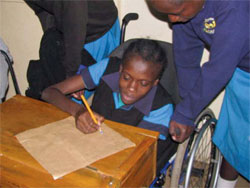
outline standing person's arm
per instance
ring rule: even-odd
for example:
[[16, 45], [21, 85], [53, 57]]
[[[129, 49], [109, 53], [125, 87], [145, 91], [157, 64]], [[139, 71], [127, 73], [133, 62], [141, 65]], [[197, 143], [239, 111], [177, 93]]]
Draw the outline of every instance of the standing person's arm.
[[194, 31], [191, 24], [175, 24], [173, 27], [173, 44], [174, 60], [176, 68], [177, 74], [179, 91], [181, 98], [184, 98], [187, 93], [193, 88], [196, 81], [199, 77], [201, 70], [200, 64], [204, 48], [204, 44], [197, 36], [194, 32]]
[[88, 20], [88, 5], [87, 0], [76, 1], [72, 0], [74, 1], [63, 1], [62, 18], [62, 29], [64, 38], [65, 52], [64, 61], [63, 59], [63, 64], [66, 70], [66, 76], [68, 77], [74, 75], [77, 71], [81, 62], [81, 51], [84, 45], [86, 37], [87, 24]]
[[[196, 81], [199, 77], [201, 70], [200, 63], [204, 48], [204, 43], [198, 38], [194, 32], [191, 24], [174, 24], [173, 38], [174, 56], [177, 74], [179, 91], [181, 98], [185, 98], [188, 94], [191, 89], [193, 88]], [[177, 141], [182, 141], [186, 139], [193, 131], [195, 127], [188, 124], [181, 123], [177, 120], [171, 118], [172, 120], [170, 123], [169, 132], [173, 139]]]
[[[249, 22], [249, 18], [241, 12], [241, 14], [235, 9], [231, 9], [231, 10], [220, 15], [216, 19], [217, 24], [210, 48], [210, 56], [209, 61], [202, 66], [199, 74], [190, 74], [190, 67], [191, 69], [193, 64], [185, 63], [185, 60], [188, 60], [191, 53], [189, 50], [185, 51], [178, 50], [178, 45], [175, 49], [175, 54], [179, 56], [176, 63], [180, 87], [184, 88], [184, 80], [194, 82], [189, 84], [190, 88], [186, 89], [186, 94], [184, 91], [183, 99], [176, 107], [172, 120], [170, 131], [173, 133], [177, 123], [181, 129], [181, 135], [179, 136], [175, 135], [174, 139], [178, 141], [182, 141], [190, 135], [192, 131], [185, 131], [191, 128], [187, 126], [194, 126], [195, 119], [198, 115], [217, 95], [226, 85], [232, 76], [236, 68], [242, 57], [246, 56], [249, 51], [248, 40], [249, 42], [249, 27], [245, 27], [246, 23]], [[186, 35], [184, 31], [182, 31], [183, 34], [181, 45], [186, 45], [192, 47], [192, 43], [187, 43]], [[185, 30], [185, 28], [180, 25], [179, 29]], [[192, 79], [195, 75], [197, 79]], [[190, 75], [191, 79], [188, 79]]]

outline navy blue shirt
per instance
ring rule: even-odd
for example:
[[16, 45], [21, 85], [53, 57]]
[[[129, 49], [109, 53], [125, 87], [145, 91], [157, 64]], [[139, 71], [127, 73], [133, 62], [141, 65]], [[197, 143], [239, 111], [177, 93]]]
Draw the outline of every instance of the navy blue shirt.
[[[238, 1], [232, 0], [206, 0], [203, 9], [192, 19], [188, 22], [184, 23], [177, 23], [173, 25], [173, 38], [174, 54], [178, 78], [180, 94], [183, 99], [176, 107], [172, 120], [173, 120], [186, 125], [194, 125], [194, 120], [198, 115], [217, 95], [226, 85], [228, 83], [237, 67], [245, 71], [249, 72], [250, 58], [250, 52], [249, 48], [250, 42], [249, 38], [250, 34], [249, 27], [250, 29], [249, 1], [247, 0]], [[209, 47], [210, 53], [209, 61], [200, 66], [200, 63], [203, 51], [205, 47]]]

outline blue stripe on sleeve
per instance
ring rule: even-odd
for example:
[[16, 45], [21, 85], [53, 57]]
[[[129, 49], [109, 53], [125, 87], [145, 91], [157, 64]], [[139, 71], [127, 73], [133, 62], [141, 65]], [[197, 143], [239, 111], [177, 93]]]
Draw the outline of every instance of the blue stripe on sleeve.
[[102, 60], [97, 62], [97, 63], [88, 67], [88, 69], [93, 81], [96, 85], [99, 85], [100, 80], [104, 73], [107, 67], [109, 60], [109, 58], [106, 58]]
[[169, 127], [169, 125], [170, 119], [173, 113], [173, 104], [168, 104], [156, 110], [150, 112], [149, 116], [145, 116], [144, 115], [143, 120], [146, 121], [156, 124], [159, 124], [164, 126]]
[[138, 125], [138, 127], [150, 130], [159, 132], [160, 133], [159, 138], [159, 139], [163, 140], [167, 140], [166, 139], [168, 135], [168, 128], [165, 126], [158, 124], [153, 123], [146, 121], [142, 120]]
[[168, 129], [170, 121], [170, 119], [173, 113], [173, 104], [168, 104], [156, 110], [150, 112], [149, 116], [144, 116], [142, 121], [139, 123], [138, 127], [144, 128], [160, 132], [160, 134], [159, 139], [164, 140], [166, 140], [168, 133]]

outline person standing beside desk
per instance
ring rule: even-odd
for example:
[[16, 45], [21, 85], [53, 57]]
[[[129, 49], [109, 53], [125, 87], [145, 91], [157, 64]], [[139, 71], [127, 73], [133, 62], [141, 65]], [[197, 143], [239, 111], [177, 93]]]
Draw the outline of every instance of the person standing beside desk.
[[118, 17], [118, 12], [113, 0], [107, 0], [93, 1], [89, 0], [71, 1], [57, 0], [59, 1], [39, 0], [24, 0], [35, 13], [38, 17], [41, 23], [44, 32], [53, 27], [62, 32], [65, 49], [65, 55], [63, 59], [63, 65], [64, 65], [67, 77], [75, 75], [81, 63], [81, 52], [84, 46], [89, 56], [90, 55], [97, 61], [107, 57], [112, 50], [119, 45], [120, 35], [120, 29]]
[[[217, 187], [234, 187], [238, 176], [238, 172], [249, 180], [250, 178], [250, 159], [249, 155], [250, 149], [250, 112], [249, 108], [250, 104], [250, 47], [250, 28], [249, 1], [226, 1], [198, 0], [148, 0], [151, 6], [160, 12], [167, 15], [170, 22], [173, 23], [173, 41], [174, 55], [177, 71], [180, 95], [183, 99], [176, 107], [175, 111], [171, 119], [170, 128], [170, 133], [173, 139], [180, 142], [184, 141], [191, 134], [194, 129], [194, 120], [198, 115], [218, 94], [226, 86], [226, 90], [223, 103], [213, 139], [223, 155], [223, 160]], [[203, 51], [206, 46], [210, 51], [209, 61], [200, 68], [200, 63]], [[181, 135], [177, 135], [175, 131], [178, 127]]]
[[[105, 58], [119, 45], [120, 39], [120, 26], [118, 16], [118, 11], [113, 0], [58, 0], [54, 1], [46, 0], [24, 0], [35, 13], [38, 17], [41, 23], [44, 33], [41, 42], [40, 51], [41, 69], [44, 71], [41, 76], [37, 75], [30, 79], [29, 88], [25, 95], [35, 98], [39, 98], [40, 96], [41, 90], [48, 86], [59, 82], [66, 78], [77, 74], [81, 69]], [[32, 72], [35, 72], [39, 67], [30, 64], [29, 65], [30, 72], [29, 70], [26, 77], [32, 77]], [[39, 78], [37, 82], [43, 79], [48, 79], [48, 81], [42, 81], [42, 83], [33, 83], [37, 77]], [[40, 78], [44, 75], [46, 75], [45, 78]]]

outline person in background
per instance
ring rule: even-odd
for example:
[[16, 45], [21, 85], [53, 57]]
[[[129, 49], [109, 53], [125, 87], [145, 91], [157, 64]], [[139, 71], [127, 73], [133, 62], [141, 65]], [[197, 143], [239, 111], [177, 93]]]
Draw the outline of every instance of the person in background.
[[[130, 125], [157, 131], [161, 134], [158, 141], [158, 148], [157, 159], [159, 159], [164, 150], [169, 149], [173, 144], [176, 151], [177, 144], [167, 138], [169, 121], [173, 111], [173, 104], [170, 96], [164, 88], [160, 85], [159, 80], [167, 61], [165, 53], [158, 43], [154, 41], [146, 39], [139, 39], [130, 44], [125, 51], [122, 59], [114, 57], [105, 59], [87, 68], [82, 70], [81, 74], [69, 78], [64, 81], [49, 87], [42, 92], [42, 99], [58, 107], [74, 116], [76, 120], [76, 127], [84, 133], [91, 133], [97, 130], [102, 122], [107, 119]], [[85, 88], [90, 89], [97, 88], [92, 103], [92, 108], [99, 124], [95, 124], [87, 110], [81, 105], [70, 100], [65, 96], [71, 93]], [[162, 166], [156, 169], [160, 170]]]
[[54, 27], [62, 33], [64, 42], [65, 52], [62, 63], [66, 72], [66, 78], [76, 74], [82, 62], [82, 58], [84, 58], [85, 66], [90, 65], [85, 60], [93, 58], [96, 62], [108, 56], [113, 49], [119, 45], [120, 35], [120, 27], [118, 17], [118, 12], [113, 0], [100, 0], [96, 1], [90, 0], [72, 1], [56, 0], [58, 1], [42, 0], [24, 0], [34, 11], [41, 23], [44, 32]]
[[[181, 142], [185, 140], [191, 134], [194, 129], [194, 121], [198, 115], [219, 93], [225, 86], [226, 88], [224, 99], [217, 125], [213, 137], [213, 141], [220, 150], [223, 156], [223, 160], [217, 187], [234, 187], [239, 173], [249, 180], [250, 178], [250, 112], [249, 108], [250, 104], [250, 46], [250, 28], [249, 1], [235, 1], [225, 0], [221, 1], [203, 0], [148, 0], [150, 7], [163, 14], [167, 15], [169, 22], [173, 23], [173, 41], [174, 55], [178, 78], [179, 89], [182, 100], [176, 107], [171, 120], [169, 132], [174, 140]], [[209, 61], [200, 67], [200, 63], [203, 51], [206, 46], [210, 51]], [[180, 134], [176, 134], [176, 129], [180, 129]]]
[[9, 70], [8, 63], [6, 61], [5, 57], [3, 53], [4, 53], [8, 56], [11, 61], [12, 59], [12, 57], [7, 46], [4, 42], [2, 38], [0, 36], [0, 103], [2, 103], [5, 99], [9, 84], [8, 83], [8, 74]]

